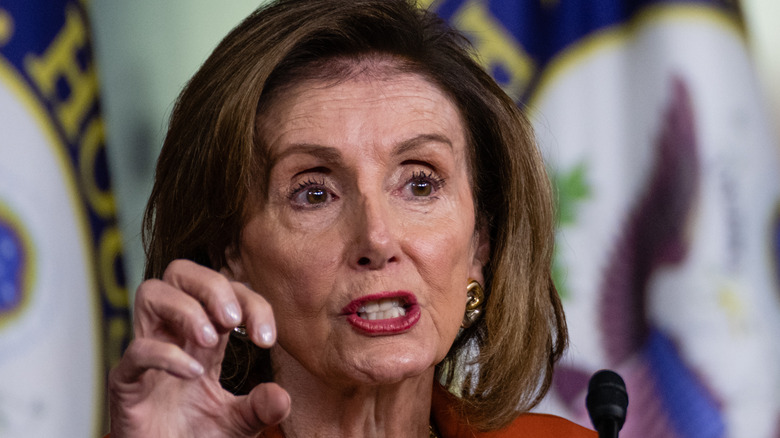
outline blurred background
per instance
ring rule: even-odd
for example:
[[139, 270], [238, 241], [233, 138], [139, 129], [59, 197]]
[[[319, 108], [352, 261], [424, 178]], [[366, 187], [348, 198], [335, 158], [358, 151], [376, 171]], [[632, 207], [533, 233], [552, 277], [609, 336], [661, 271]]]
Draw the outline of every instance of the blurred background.
[[[539, 409], [590, 425], [583, 403], [589, 375], [600, 368], [611, 367], [625, 377], [631, 398], [624, 438], [780, 438], [780, 191], [780, 3], [776, 0], [421, 0], [469, 35], [489, 71], [511, 96], [526, 105], [558, 195], [558, 230], [553, 276], [564, 303], [572, 346], [557, 368], [551, 391]], [[101, 436], [106, 429], [105, 375], [131, 337], [128, 308], [143, 274], [142, 217], [170, 113], [178, 93], [226, 33], [263, 2], [259, 0], [0, 0], [0, 436]], [[87, 50], [90, 29], [94, 51]]]

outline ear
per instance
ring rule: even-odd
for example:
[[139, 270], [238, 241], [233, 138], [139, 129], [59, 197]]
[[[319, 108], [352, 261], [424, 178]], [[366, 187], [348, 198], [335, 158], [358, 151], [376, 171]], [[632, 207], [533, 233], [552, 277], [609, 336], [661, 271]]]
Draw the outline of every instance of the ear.
[[490, 255], [490, 242], [488, 230], [486, 226], [482, 226], [475, 230], [473, 243], [474, 253], [470, 268], [469, 269], [469, 277], [484, 285], [484, 277], [483, 268], [488, 263]]
[[219, 272], [229, 279], [234, 281], [245, 282], [244, 272], [242, 260], [240, 256], [240, 252], [234, 246], [230, 246], [225, 249], [225, 256], [226, 264], [221, 268]]

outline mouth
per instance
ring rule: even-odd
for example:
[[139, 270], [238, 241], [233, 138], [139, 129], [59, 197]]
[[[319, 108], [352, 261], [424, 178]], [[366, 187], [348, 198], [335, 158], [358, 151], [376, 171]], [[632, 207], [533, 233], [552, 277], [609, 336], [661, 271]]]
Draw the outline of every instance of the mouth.
[[403, 291], [387, 292], [365, 296], [352, 301], [343, 309], [342, 314], [346, 316], [347, 321], [359, 332], [372, 336], [398, 334], [410, 330], [418, 321], [420, 317], [420, 309], [413, 294]]
[[398, 298], [385, 298], [383, 299], [370, 301], [361, 305], [356, 314], [361, 318], [367, 320], [382, 320], [395, 318], [406, 315], [406, 308], [402, 299]]

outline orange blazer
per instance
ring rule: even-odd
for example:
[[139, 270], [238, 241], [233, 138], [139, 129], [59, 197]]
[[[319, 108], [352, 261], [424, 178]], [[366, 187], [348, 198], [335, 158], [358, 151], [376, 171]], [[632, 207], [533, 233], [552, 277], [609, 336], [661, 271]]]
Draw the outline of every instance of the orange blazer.
[[486, 432], [479, 432], [468, 426], [459, 412], [457, 398], [445, 390], [441, 385], [435, 384], [432, 399], [432, 416], [442, 438], [597, 438], [597, 433], [558, 416], [544, 414], [528, 413], [522, 414], [507, 426], [499, 430]]

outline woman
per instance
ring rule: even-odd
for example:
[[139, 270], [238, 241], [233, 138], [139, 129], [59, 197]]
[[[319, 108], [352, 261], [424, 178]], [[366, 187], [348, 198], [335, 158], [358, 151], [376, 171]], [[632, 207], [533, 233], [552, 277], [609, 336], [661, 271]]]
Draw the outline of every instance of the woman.
[[561, 305], [549, 276], [553, 235], [550, 187], [528, 123], [511, 100], [470, 57], [463, 38], [435, 17], [402, 0], [282, 0], [254, 13], [225, 38], [180, 95], [173, 113], [146, 215], [147, 279], [136, 292], [134, 340], [110, 377], [112, 436], [325, 436], [460, 437], [493, 430], [501, 436], [591, 436], [587, 430], [561, 419], [521, 413], [534, 406], [549, 388], [553, 365], [565, 347], [567, 336]]

